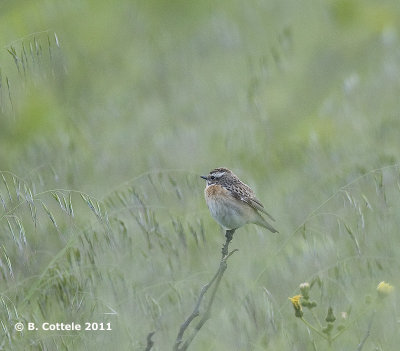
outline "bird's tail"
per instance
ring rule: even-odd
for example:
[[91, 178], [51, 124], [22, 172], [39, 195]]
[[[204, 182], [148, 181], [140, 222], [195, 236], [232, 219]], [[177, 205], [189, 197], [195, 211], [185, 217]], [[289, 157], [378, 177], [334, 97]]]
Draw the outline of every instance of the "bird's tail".
[[278, 230], [277, 230], [270, 224], [259, 214], [258, 213], [258, 217], [256, 222], [254, 223], [256, 224], [263, 227], [267, 229], [273, 233], [279, 233]]

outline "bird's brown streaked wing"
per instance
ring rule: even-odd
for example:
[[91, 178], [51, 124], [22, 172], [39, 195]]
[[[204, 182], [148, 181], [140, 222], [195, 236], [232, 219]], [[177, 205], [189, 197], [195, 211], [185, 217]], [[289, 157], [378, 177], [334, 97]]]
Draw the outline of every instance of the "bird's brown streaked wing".
[[237, 199], [242, 201], [246, 203], [253, 208], [265, 214], [273, 221], [275, 221], [275, 219], [267, 212], [262, 204], [259, 200], [255, 198], [254, 193], [246, 184], [242, 183], [241, 187], [234, 186], [229, 189], [232, 195]]
[[234, 192], [235, 197], [239, 196], [239, 199], [244, 198], [252, 198], [254, 197], [254, 193], [250, 187], [238, 180], [237, 182], [227, 187], [233, 194]]

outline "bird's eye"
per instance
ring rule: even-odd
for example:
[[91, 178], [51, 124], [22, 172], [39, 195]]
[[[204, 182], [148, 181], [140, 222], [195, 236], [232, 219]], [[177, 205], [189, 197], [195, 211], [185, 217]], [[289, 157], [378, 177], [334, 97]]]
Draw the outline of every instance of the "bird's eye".
[[211, 176], [210, 179], [213, 180], [215, 179], [215, 176]]

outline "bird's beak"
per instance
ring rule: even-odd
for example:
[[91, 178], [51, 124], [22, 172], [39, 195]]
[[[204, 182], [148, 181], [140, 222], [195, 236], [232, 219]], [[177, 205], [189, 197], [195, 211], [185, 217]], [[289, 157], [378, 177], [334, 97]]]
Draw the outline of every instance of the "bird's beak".
[[207, 180], [207, 176], [200, 175], [202, 176], [199, 176], [203, 179]]

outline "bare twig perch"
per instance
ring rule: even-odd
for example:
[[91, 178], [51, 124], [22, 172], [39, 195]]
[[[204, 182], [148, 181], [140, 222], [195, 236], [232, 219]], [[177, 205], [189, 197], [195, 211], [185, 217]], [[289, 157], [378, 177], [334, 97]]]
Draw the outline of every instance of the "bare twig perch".
[[[205, 323], [210, 318], [211, 310], [221, 279], [227, 267], [227, 260], [237, 249], [233, 250], [229, 253], [228, 248], [233, 236], [234, 230], [226, 230], [226, 240], [222, 248], [222, 255], [219, 267], [217, 271], [209, 283], [203, 286], [200, 292], [198, 299], [192, 312], [181, 326], [173, 349], [175, 351], [186, 351], [194, 338]], [[183, 343], [183, 336], [186, 330], [194, 319], [200, 315], [200, 307], [204, 297], [207, 292], [213, 285], [213, 288], [208, 302], [200, 320]]]
[[152, 336], [156, 333], [154, 332], [155, 331], [151, 332], [147, 335], [147, 343], [145, 351], [150, 351], [152, 348], [154, 344], [153, 339], [152, 341]]

